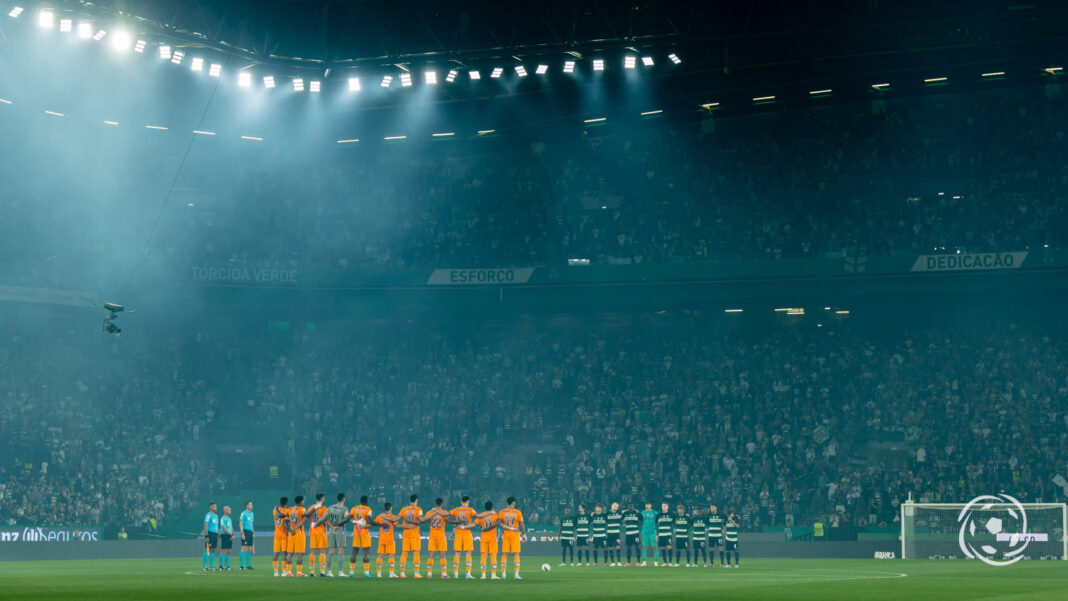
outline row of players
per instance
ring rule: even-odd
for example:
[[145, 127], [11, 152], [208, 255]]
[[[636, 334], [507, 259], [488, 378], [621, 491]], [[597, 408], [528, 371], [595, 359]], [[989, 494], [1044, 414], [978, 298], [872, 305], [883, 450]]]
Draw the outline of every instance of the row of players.
[[[733, 511], [721, 516], [716, 505], [711, 505], [706, 517], [698, 507], [689, 515], [684, 505], [678, 505], [675, 513], [671, 513], [669, 504], [662, 503], [660, 513], [652, 509], [652, 504], [647, 502], [644, 511], [638, 512], [631, 503], [621, 512], [619, 503], [612, 503], [607, 514], [602, 504], [597, 504], [589, 515], [584, 505], [579, 505], [577, 517], [571, 515], [570, 509], [566, 509], [560, 525], [562, 556], [561, 566], [567, 565], [570, 557], [570, 566], [581, 564], [585, 553], [585, 565], [591, 565], [598, 565], [599, 551], [604, 553], [605, 564], [611, 566], [630, 566], [633, 552], [637, 565], [647, 565], [648, 552], [652, 549], [655, 567], [660, 565], [660, 554], [664, 553], [664, 565], [678, 567], [682, 565], [711, 567], [715, 565], [715, 552], [719, 551], [719, 566], [730, 567], [732, 553], [736, 569], [739, 561], [738, 541], [740, 527]], [[626, 563], [623, 562], [621, 539], [626, 546]], [[578, 562], [574, 555], [578, 549]], [[640, 562], [636, 561], [640, 549]]]

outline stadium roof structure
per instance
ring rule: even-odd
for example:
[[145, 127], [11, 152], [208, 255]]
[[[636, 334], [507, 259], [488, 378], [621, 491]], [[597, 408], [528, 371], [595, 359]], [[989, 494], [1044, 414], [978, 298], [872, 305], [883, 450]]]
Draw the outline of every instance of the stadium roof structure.
[[504, 62], [505, 70], [523, 61], [656, 52], [658, 62], [673, 52], [682, 62], [676, 68], [656, 72], [673, 94], [697, 102], [712, 93], [736, 92], [754, 97], [789, 84], [808, 91], [833, 88], [837, 82], [859, 80], [864, 88], [889, 75], [907, 73], [926, 78], [964, 68], [973, 71], [1010, 69], [1012, 61], [1028, 67], [1065, 57], [1068, 3], [1048, 0], [951, 0], [939, 2], [904, 0], [753, 0], [742, 1], [592, 0], [522, 2], [436, 0], [53, 0], [40, 5], [102, 19], [120, 20], [188, 46], [208, 47], [235, 54], [246, 62], [296, 70], [313, 69], [328, 78], [332, 69], [436, 64], [446, 68]]

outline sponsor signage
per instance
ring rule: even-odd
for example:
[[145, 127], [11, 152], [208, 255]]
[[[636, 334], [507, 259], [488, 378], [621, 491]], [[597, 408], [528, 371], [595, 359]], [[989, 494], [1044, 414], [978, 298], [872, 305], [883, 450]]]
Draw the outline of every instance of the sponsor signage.
[[1019, 251], [1017, 252], [1005, 252], [935, 255], [922, 255], [917, 258], [911, 269], [914, 272], [945, 271], [965, 271], [1013, 269], [1019, 268], [1028, 255], [1028, 251]]
[[427, 282], [428, 285], [490, 285], [494, 286], [503, 285], [523, 284], [528, 282], [535, 268], [498, 268], [494, 269], [434, 269]]
[[21, 543], [44, 542], [97, 542], [101, 539], [100, 530], [82, 529], [60, 529], [40, 527], [29, 527], [19, 530], [0, 530], [0, 542], [17, 542]]
[[874, 559], [896, 559], [896, 555], [894, 551], [874, 551]]

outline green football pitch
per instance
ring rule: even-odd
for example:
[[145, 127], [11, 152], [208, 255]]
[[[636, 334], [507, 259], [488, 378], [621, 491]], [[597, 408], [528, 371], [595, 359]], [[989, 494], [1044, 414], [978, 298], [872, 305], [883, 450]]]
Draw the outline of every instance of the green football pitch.
[[[201, 599], [229, 601], [246, 599], [317, 600], [353, 597], [405, 601], [453, 599], [523, 601], [527, 599], [578, 600], [604, 599], [733, 600], [914, 600], [951, 601], [973, 599], [1052, 600], [1068, 598], [1068, 561], [1024, 561], [1007, 567], [992, 567], [976, 561], [837, 560], [744, 560], [740, 569], [642, 567], [557, 567], [558, 558], [523, 557], [522, 581], [440, 580], [390, 579], [273, 578], [269, 561], [258, 557], [255, 571], [203, 572], [199, 556], [186, 560], [160, 559], [0, 563], [0, 599], [131, 600]], [[538, 569], [546, 561], [554, 567], [549, 573]]]

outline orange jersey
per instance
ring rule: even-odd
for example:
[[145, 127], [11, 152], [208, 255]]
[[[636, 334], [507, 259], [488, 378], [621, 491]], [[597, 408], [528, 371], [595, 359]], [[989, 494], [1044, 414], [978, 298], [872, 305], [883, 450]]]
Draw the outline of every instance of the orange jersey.
[[310, 529], [310, 533], [313, 535], [325, 535], [325, 524], [323, 521], [324, 517], [327, 512], [327, 507], [320, 505], [317, 507], [308, 508], [307, 512], [313, 516], [311, 520], [314, 525]]
[[353, 526], [354, 533], [359, 532], [362, 530], [355, 522], [358, 520], [362, 519], [369, 524], [371, 523], [372, 510], [369, 507], [362, 505], [351, 508], [350, 513], [353, 517], [354, 527]]
[[302, 522], [304, 515], [305, 509], [299, 506], [295, 506], [289, 510], [289, 518], [290, 532], [301, 535], [304, 535], [304, 528]]
[[379, 524], [380, 532], [380, 538], [392, 538], [394, 534], [394, 523], [391, 521], [387, 521], [387, 519], [395, 519], [398, 517], [391, 512], [386, 512], [377, 516], [374, 520], [375, 523]]
[[[502, 526], [514, 528], [518, 529], [523, 523], [523, 517], [521, 511], [511, 507], [507, 507], [498, 512], [499, 521]], [[512, 531], [505, 529], [505, 534], [514, 533]]]
[[275, 535], [283, 535], [287, 532], [285, 524], [289, 510], [281, 506], [276, 506], [272, 515], [273, 515], [275, 527]]
[[429, 519], [430, 535], [432, 537], [441, 538], [445, 538], [445, 516], [448, 515], [439, 512]]
[[416, 525], [418, 527], [409, 529], [402, 529], [405, 536], [417, 536], [419, 531], [418, 524], [423, 513], [422, 509], [414, 505], [405, 506], [401, 511], [400, 516], [402, 520]]
[[457, 521], [456, 528], [457, 531], [473, 525], [476, 513], [477, 513], [473, 508], [461, 506], [450, 511], [450, 515]]
[[477, 524], [485, 531], [493, 530], [497, 527], [494, 523], [498, 515], [496, 512], [492, 512], [488, 515], [483, 517], [476, 520]]

